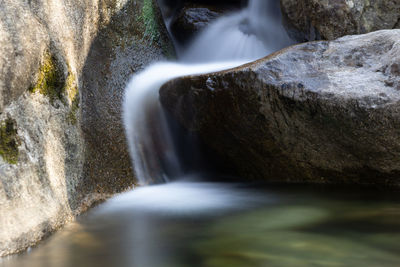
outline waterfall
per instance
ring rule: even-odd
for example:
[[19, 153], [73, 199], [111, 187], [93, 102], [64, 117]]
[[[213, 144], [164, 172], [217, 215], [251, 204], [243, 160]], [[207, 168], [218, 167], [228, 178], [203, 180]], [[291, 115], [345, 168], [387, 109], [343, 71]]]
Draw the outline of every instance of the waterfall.
[[245, 62], [224, 62], [220, 63], [193, 65], [163, 62], [155, 64], [134, 76], [130, 81], [126, 90], [123, 106], [123, 115], [124, 123], [130, 154], [131, 155], [136, 176], [141, 184], [155, 183], [168, 181], [170, 177], [176, 177], [184, 175], [182, 169], [177, 153], [172, 134], [173, 132], [168, 123], [164, 112], [158, 98], [158, 89], [167, 81], [180, 76], [218, 71], [240, 65]]
[[271, 53], [281, 49], [291, 44], [291, 41], [282, 25], [279, 7], [275, 5], [280, 1], [272, 0], [250, 0], [247, 8], [243, 10], [223, 17], [217, 20], [213, 23], [195, 39], [187, 50], [182, 53], [181, 57], [181, 61], [190, 63], [203, 62], [209, 62], [239, 59], [247, 61], [252, 61], [263, 57]]
[[232, 68], [267, 55], [291, 44], [280, 22], [280, 17], [273, 14], [277, 12], [272, 1], [258, 0], [250, 0], [247, 8], [218, 19], [197, 36], [191, 45], [180, 54], [180, 63], [164, 62], [154, 64], [133, 76], [126, 87], [123, 105], [123, 120], [130, 153], [136, 175], [140, 185], [164, 182], [185, 175], [185, 172], [177, 153], [177, 145], [174, 139], [174, 132], [159, 102], [158, 92], [160, 87], [167, 81], [181, 76], [207, 73]]

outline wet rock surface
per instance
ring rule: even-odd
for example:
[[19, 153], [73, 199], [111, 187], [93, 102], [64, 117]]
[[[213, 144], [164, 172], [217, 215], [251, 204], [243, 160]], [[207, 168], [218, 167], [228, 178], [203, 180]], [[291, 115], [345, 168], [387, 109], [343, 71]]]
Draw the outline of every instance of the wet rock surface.
[[166, 33], [156, 3], [150, 0], [136, 1], [125, 0], [69, 1], [21, 1], [5, 0], [0, 7], [0, 202], [0, 256], [20, 251], [34, 244], [95, 203], [132, 186], [134, 182], [120, 121], [119, 110], [122, 92], [129, 75], [151, 62], [174, 54]]
[[211, 22], [220, 16], [224, 12], [221, 10], [214, 11], [206, 7], [194, 7], [186, 6], [180, 10], [178, 15], [174, 19], [171, 26], [171, 30], [174, 36], [180, 43], [184, 43], [190, 41], [194, 35], [202, 30]]
[[166, 109], [191, 131], [198, 134], [205, 143], [217, 152], [222, 159], [232, 164], [241, 176], [249, 179], [271, 181], [376, 184], [400, 185], [400, 162], [398, 158], [400, 151], [400, 77], [398, 72], [400, 59], [400, 30], [387, 30], [356, 36], [347, 36], [334, 41], [320, 41], [293, 46], [255, 62], [227, 71], [198, 76], [190, 76], [176, 79], [164, 85], [160, 91], [161, 100]]
[[286, 20], [289, 31], [293, 37], [300, 41], [306, 41], [320, 39], [326, 39], [331, 40], [345, 35], [354, 34], [361, 34], [384, 29], [391, 29], [400, 28], [400, 2], [389, 0], [376, 1], [362, 0], [329, 0], [325, 1], [311, 0], [281, 0], [282, 11]]
[[224, 14], [237, 10], [246, 5], [247, 1], [209, 1], [205, 0], [201, 1], [189, 0], [191, 1], [170, 1], [172, 2], [165, 1], [164, 4], [170, 7], [169, 14], [171, 17], [171, 32], [177, 41], [181, 44], [186, 44], [190, 42], [195, 35], [216, 19]]

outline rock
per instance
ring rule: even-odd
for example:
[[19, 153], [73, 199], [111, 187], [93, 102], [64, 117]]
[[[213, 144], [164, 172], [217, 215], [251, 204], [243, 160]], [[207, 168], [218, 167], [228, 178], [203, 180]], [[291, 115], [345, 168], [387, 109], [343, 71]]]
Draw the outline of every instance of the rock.
[[237, 10], [241, 7], [245, 6], [247, 1], [233, 0], [216, 1], [202, 0], [190, 0], [188, 1], [171, 1], [173, 2], [165, 1], [164, 2], [167, 12], [163, 15], [171, 17], [171, 25], [170, 29], [172, 34], [180, 44], [186, 44], [191, 41], [193, 37], [213, 21], [224, 14], [230, 12]]
[[[153, 0], [145, 0], [142, 5], [136, 1], [129, 1], [119, 13], [114, 15], [107, 27], [101, 31], [93, 42], [82, 72], [82, 128], [86, 144], [85, 176], [92, 182], [89, 192], [93, 190], [108, 193], [115, 193], [124, 190], [133, 184], [133, 173], [122, 122], [121, 110], [123, 93], [128, 80], [135, 72], [139, 71], [152, 62], [173, 58], [175, 53], [170, 41], [159, 11]], [[137, 14], [136, 16], [128, 14]]]
[[132, 186], [134, 182], [121, 127], [119, 110], [120, 98], [128, 76], [153, 60], [157, 60], [173, 53], [155, 2], [148, 0], [134, 1], [128, 0], [22, 1], [4, 0], [0, 6], [0, 218], [0, 256], [20, 251], [34, 244], [95, 203]]
[[281, 0], [282, 11], [287, 23], [288, 29], [292, 36], [300, 41], [306, 41], [320, 39], [325, 39], [332, 40], [345, 35], [366, 33], [383, 29], [391, 29], [400, 28], [400, 2], [391, 0], [372, 1], [366, 0], [328, 0], [324, 1], [312, 0]]
[[214, 5], [225, 6], [235, 6], [244, 5], [249, 1], [247, 0], [222, 0], [218, 1], [212, 0], [163, 0], [161, 1], [170, 6], [177, 6], [181, 5], [185, 3], [200, 4]]
[[222, 14], [221, 10], [213, 11], [206, 7], [187, 7], [182, 8], [171, 24], [171, 31], [174, 36], [180, 43], [184, 43], [189, 41], [193, 38], [195, 34], [199, 32], [206, 27], [209, 23], [213, 21], [217, 18]]
[[246, 178], [268, 181], [346, 183], [400, 185], [400, 161], [398, 157], [400, 150], [400, 30], [385, 30], [358, 36], [347, 36], [334, 41], [322, 41], [295, 45], [257, 61], [231, 70], [206, 75], [182, 77], [169, 82], [160, 89], [161, 101], [167, 110], [191, 131], [198, 134], [203, 141], [218, 153], [221, 158], [235, 167], [239, 175]]

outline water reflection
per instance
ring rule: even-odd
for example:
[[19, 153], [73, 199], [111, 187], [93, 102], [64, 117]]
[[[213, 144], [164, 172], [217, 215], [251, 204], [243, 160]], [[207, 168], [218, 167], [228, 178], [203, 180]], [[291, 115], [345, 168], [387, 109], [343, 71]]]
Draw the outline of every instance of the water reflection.
[[400, 266], [400, 199], [395, 192], [368, 190], [346, 190], [342, 188], [289, 186], [279, 187], [269, 185], [267, 190], [260, 186], [233, 185], [220, 183], [178, 182], [170, 184], [148, 187], [121, 195], [97, 207], [62, 230], [28, 253], [3, 259], [0, 266], [62, 266], [123, 266], [154, 267], [205, 266], [349, 266]]

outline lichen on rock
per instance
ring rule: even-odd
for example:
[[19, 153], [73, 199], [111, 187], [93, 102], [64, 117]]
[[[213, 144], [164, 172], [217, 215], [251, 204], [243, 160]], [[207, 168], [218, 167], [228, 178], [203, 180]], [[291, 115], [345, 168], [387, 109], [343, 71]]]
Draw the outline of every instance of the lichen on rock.
[[66, 94], [68, 99], [69, 104], [72, 105], [73, 102], [78, 95], [78, 89], [76, 77], [75, 75], [69, 67], [69, 69], [68, 75], [63, 89], [63, 91], [67, 93]]
[[75, 125], [77, 122], [77, 113], [79, 109], [79, 97], [74, 97], [72, 101], [71, 108], [67, 116], [67, 120], [72, 124]]
[[49, 97], [52, 103], [57, 99], [62, 99], [63, 93], [65, 88], [64, 83], [65, 85], [65, 79], [62, 70], [61, 70], [56, 58], [52, 55], [50, 53], [46, 52], [44, 56], [43, 62], [39, 69], [38, 74], [38, 78], [36, 84], [29, 90], [34, 93], [38, 92]]
[[77, 123], [77, 114], [79, 107], [79, 90], [78, 88], [76, 76], [69, 66], [68, 67], [68, 75], [66, 79], [63, 91], [67, 94], [66, 95], [70, 109], [69, 114], [68, 112], [67, 118], [68, 122], [74, 125]]
[[18, 160], [18, 147], [20, 142], [17, 134], [16, 123], [15, 121], [9, 118], [4, 121], [0, 123], [0, 154], [1, 156], [7, 163], [12, 164], [17, 164]]

